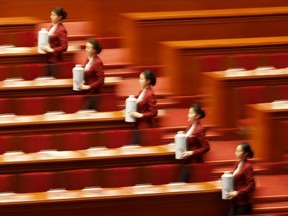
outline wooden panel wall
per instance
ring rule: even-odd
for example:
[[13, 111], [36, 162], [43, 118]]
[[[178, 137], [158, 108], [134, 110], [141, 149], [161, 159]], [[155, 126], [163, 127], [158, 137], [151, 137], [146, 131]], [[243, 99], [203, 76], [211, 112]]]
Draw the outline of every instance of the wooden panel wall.
[[288, 0], [239, 0], [235, 1], [227, 0], [206, 0], [204, 1], [198, 0], [123, 0], [54, 0], [0, 0], [1, 17], [22, 16], [33, 16], [49, 20], [50, 10], [56, 6], [60, 6], [66, 9], [68, 13], [68, 19], [79, 19], [90, 20], [94, 22], [94, 34], [101, 37], [112, 36], [120, 36], [120, 27], [118, 23], [120, 13], [161, 11], [189, 10], [208, 9], [231, 8], [264, 7], [279, 6], [288, 6]]

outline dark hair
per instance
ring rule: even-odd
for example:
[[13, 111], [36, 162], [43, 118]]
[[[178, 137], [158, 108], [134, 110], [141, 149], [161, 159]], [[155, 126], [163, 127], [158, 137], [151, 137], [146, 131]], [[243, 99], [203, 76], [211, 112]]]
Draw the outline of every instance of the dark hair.
[[102, 47], [101, 47], [99, 42], [97, 40], [91, 39], [86, 41], [91, 44], [92, 44], [94, 49], [95, 49], [97, 54], [101, 53], [102, 49]]
[[205, 116], [205, 111], [203, 110], [202, 109], [199, 104], [194, 104], [189, 108], [193, 108], [195, 112], [199, 117], [199, 119], [201, 119], [205, 117], [206, 115]]
[[65, 12], [63, 8], [59, 7], [55, 7], [52, 11], [59, 16], [61, 16], [61, 20], [66, 19], [67, 15], [67, 14], [66, 10]]
[[150, 85], [155, 86], [156, 84], [156, 78], [152, 71], [150, 70], [145, 70], [141, 73], [144, 75], [145, 79], [150, 81]]
[[247, 153], [247, 158], [253, 158], [254, 153], [251, 148], [249, 144], [247, 142], [243, 142], [242, 144], [241, 142], [242, 149], [244, 153]]

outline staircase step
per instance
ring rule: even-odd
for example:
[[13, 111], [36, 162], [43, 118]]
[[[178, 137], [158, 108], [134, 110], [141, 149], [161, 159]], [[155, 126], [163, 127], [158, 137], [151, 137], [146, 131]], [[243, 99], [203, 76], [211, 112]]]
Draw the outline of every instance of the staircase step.
[[[212, 169], [212, 177], [215, 179], [220, 179], [222, 174], [226, 171], [234, 172], [233, 171], [234, 167], [234, 163], [233, 165], [223, 166], [215, 168]], [[267, 172], [268, 170], [261, 166], [257, 166], [257, 165], [256, 163], [253, 167], [254, 173], [256, 175], [263, 175], [267, 174]]]
[[253, 209], [253, 213], [259, 214], [276, 213], [282, 213], [287, 212], [288, 214], [288, 199], [287, 201], [279, 202], [260, 203], [258, 203], [254, 204]]
[[114, 69], [105, 69], [105, 71], [104, 72], [106, 77], [113, 77], [117, 76], [115, 77], [129, 78], [134, 77], [139, 75], [135, 72], [135, 71], [128, 68], [118, 68]]
[[[221, 140], [221, 134], [217, 133], [213, 131], [209, 131], [206, 133], [206, 137], [207, 137], [209, 141]], [[176, 133], [167, 133], [163, 135], [163, 143], [169, 143], [174, 142], [174, 138]], [[179, 128], [178, 131], [184, 130], [183, 129], [183, 128]]]
[[[177, 103], [168, 99], [163, 99], [159, 98], [158, 100], [157, 98], [157, 108], [160, 109], [171, 109], [177, 106]], [[119, 101], [118, 104], [119, 109], [125, 109], [125, 99], [124, 101], [123, 99]]]

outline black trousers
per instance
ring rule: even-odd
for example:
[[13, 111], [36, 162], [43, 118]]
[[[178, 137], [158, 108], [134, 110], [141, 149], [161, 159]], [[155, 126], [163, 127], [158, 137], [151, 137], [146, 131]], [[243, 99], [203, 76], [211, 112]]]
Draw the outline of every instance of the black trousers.
[[140, 135], [140, 131], [136, 129], [135, 129], [132, 134], [131, 140], [130, 143], [132, 145], [139, 145], [140, 143], [140, 138], [141, 140]]
[[182, 164], [181, 174], [180, 172], [180, 177], [179, 181], [182, 182], [188, 183], [190, 179], [190, 172], [188, 164], [184, 164], [183, 166]]
[[48, 63], [47, 66], [47, 68], [45, 72], [45, 76], [49, 76], [56, 77], [57, 71], [57, 69], [56, 64], [52, 63]]
[[251, 204], [247, 205], [236, 205], [232, 204], [230, 208], [229, 216], [244, 215], [252, 214], [252, 206]]
[[92, 109], [97, 110], [97, 102], [95, 96], [96, 95], [88, 95], [85, 100], [84, 105], [84, 107], [82, 108], [87, 109]]

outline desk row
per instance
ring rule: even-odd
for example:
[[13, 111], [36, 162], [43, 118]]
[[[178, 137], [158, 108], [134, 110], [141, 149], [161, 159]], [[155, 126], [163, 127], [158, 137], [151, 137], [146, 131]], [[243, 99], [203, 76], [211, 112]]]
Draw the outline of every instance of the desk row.
[[210, 182], [186, 183], [176, 183], [160, 185], [140, 185], [129, 187], [105, 188], [100, 188], [96, 187], [79, 190], [64, 190], [66, 189], [51, 190], [47, 192], [13, 194], [15, 193], [4, 193], [1, 197], [0, 203], [1, 207], [0, 213], [5, 216], [12, 215], [18, 216], [39, 215], [39, 211], [43, 216], [56, 215], [71, 215], [75, 216], [84, 215], [106, 215], [110, 216], [121, 215], [135, 215], [144, 216], [159, 212], [170, 216], [175, 215], [179, 212], [183, 213], [194, 212], [198, 215], [213, 215], [217, 216], [226, 215], [229, 209], [229, 202], [221, 199], [221, 186], [220, 182], [208, 181]]
[[[166, 184], [175, 182], [179, 182], [182, 166], [181, 164], [155, 164], [157, 165], [135, 166], [104, 168], [93, 168], [66, 170], [64, 167], [62, 171], [32, 172], [23, 172], [19, 174], [0, 174], [1, 183], [0, 192], [32, 193], [30, 192], [43, 192], [57, 188], [64, 188], [68, 190], [78, 190], [87, 187], [101, 187], [105, 188], [118, 187], [133, 186], [139, 184], [151, 184], [155, 185]], [[189, 182], [202, 182], [211, 180], [211, 174], [210, 166], [206, 164], [190, 164], [189, 167], [190, 173], [192, 177]]]
[[[101, 131], [85, 131], [87, 132], [76, 131], [59, 133], [47, 133], [24, 135], [0, 135], [0, 154], [13, 151], [19, 151], [23, 153], [34, 153], [36, 152], [54, 149], [60, 151], [68, 151], [83, 150], [96, 147], [101, 149], [105, 149], [118, 148], [125, 146], [130, 147], [128, 146], [132, 144], [134, 145], [147, 146], [157, 146], [162, 144], [162, 132], [161, 128], [150, 128], [137, 131], [130, 129], [113, 129]], [[130, 146], [131, 148], [136, 146]]]
[[[117, 106], [118, 98], [115, 93], [105, 93], [107, 94], [90, 95], [86, 94], [80, 95], [71, 95], [48, 97], [50, 96], [36, 97], [12, 98], [0, 98], [0, 114], [4, 114], [4, 116], [9, 113], [17, 115], [38, 115], [47, 113], [52, 112], [63, 112], [58, 114], [70, 113], [74, 113], [83, 110], [91, 109], [91, 111], [95, 112], [95, 110], [102, 112], [109, 111], [114, 111], [118, 110]], [[10, 119], [14, 118], [11, 114]]]

